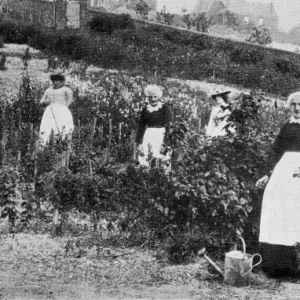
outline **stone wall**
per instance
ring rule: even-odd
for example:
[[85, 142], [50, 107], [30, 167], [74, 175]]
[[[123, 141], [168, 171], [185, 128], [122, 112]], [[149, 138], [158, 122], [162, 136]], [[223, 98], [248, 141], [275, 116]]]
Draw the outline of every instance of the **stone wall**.
[[8, 0], [4, 7], [7, 11], [8, 17], [13, 18], [20, 21], [29, 22], [51, 28], [65, 28], [66, 24], [66, 8], [67, 2], [64, 0], [57, 0], [52, 2], [44, 0]]

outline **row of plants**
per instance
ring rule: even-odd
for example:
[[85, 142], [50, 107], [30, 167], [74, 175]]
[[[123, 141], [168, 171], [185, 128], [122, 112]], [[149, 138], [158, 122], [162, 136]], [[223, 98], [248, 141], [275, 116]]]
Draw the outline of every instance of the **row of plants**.
[[138, 22], [132, 23], [127, 16], [122, 16], [124, 22], [118, 23], [121, 27], [109, 25], [108, 20], [113, 16], [102, 14], [90, 21], [90, 29], [80, 30], [59, 30], [55, 31], [37, 28], [32, 25], [15, 23], [15, 21], [5, 20], [0, 22], [0, 33], [6, 43], [26, 43], [51, 55], [53, 54], [69, 58], [71, 60], [82, 60], [106, 68], [115, 68], [119, 70], [129, 70], [133, 73], [151, 75], [156, 74], [166, 77], [175, 77], [185, 79], [211, 79], [228, 83], [241, 85], [246, 88], [259, 88], [264, 91], [285, 96], [297, 88], [300, 75], [300, 59], [298, 53], [290, 53], [263, 47], [185, 31], [154, 24], [146, 24]]
[[[67, 81], [74, 91], [75, 101], [71, 107], [76, 127], [73, 137], [68, 168], [58, 168], [65, 145], [58, 141], [41, 151], [36, 151], [36, 140], [43, 109], [38, 103], [48, 83], [33, 81], [25, 75], [18, 96], [3, 91], [1, 106], [1, 161], [5, 171], [0, 174], [2, 217], [10, 216], [12, 224], [21, 229], [33, 219], [40, 218], [56, 209], [65, 213], [75, 210], [92, 216], [96, 225], [98, 218], [113, 213], [117, 218], [120, 230], [128, 232], [131, 243], [139, 243], [147, 239], [164, 240], [171, 236], [172, 240], [167, 244], [172, 262], [181, 262], [193, 256], [202, 244], [216, 252], [222, 251], [241, 233], [256, 241], [257, 223], [253, 217], [259, 212], [261, 192], [255, 188], [254, 182], [263, 174], [270, 146], [280, 126], [287, 117], [285, 109], [261, 108], [257, 104], [261, 94], [242, 95], [235, 101], [232, 119], [238, 129], [237, 134], [211, 140], [206, 137], [203, 126], [207, 123], [212, 104], [201, 90], [193, 89], [183, 83], [163, 79], [137, 76], [133, 77], [126, 73], [102, 71], [88, 75], [81, 81], [71, 70]], [[172, 108], [175, 119], [171, 142], [174, 153], [172, 173], [167, 174], [159, 167], [147, 171], [136, 167], [133, 158], [133, 141], [140, 110], [144, 104], [143, 89], [148, 83], [156, 83], [164, 88], [164, 99]], [[48, 207], [44, 212], [40, 207]]]

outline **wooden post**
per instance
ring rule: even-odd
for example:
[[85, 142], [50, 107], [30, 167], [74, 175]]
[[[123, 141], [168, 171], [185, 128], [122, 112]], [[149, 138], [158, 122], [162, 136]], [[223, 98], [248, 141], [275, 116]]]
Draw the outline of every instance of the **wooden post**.
[[200, 133], [202, 126], [202, 120], [200, 117], [198, 120], [198, 133]]
[[133, 160], [136, 161], [137, 157], [137, 146], [135, 142], [133, 144]]
[[99, 138], [101, 142], [103, 139], [103, 124], [101, 123], [99, 127]]
[[109, 158], [111, 151], [112, 134], [112, 128], [113, 130], [112, 125], [112, 120], [110, 117], [109, 122], [109, 130], [108, 145], [108, 158]]
[[21, 146], [22, 142], [22, 120], [21, 109], [19, 108], [18, 107], [17, 112], [18, 128], [17, 133], [18, 131], [17, 135], [17, 139], [18, 143], [17, 147], [20, 149], [22, 145]]
[[37, 140], [38, 135], [35, 131], [33, 136], [34, 140], [33, 156], [34, 160], [34, 164], [33, 179], [33, 190], [35, 193], [36, 188], [37, 176], [38, 170], [37, 155], [39, 143], [38, 138]]
[[52, 234], [54, 236], [58, 235], [57, 234], [57, 231], [59, 223], [59, 209], [57, 208], [55, 208], [53, 218]]
[[[60, 214], [59, 208], [56, 207], [54, 211], [53, 220], [52, 230], [52, 234], [53, 236], [57, 236], [58, 230], [61, 224], [59, 224]], [[68, 168], [69, 164], [69, 156], [70, 152], [71, 140], [68, 136], [67, 139], [67, 150], [62, 152], [61, 165], [63, 167]]]
[[33, 156], [34, 152], [35, 151], [32, 151], [34, 147], [34, 141], [33, 143], [34, 135], [33, 123], [30, 123], [29, 132], [30, 133], [29, 136], [28, 151], [32, 153]]
[[121, 144], [122, 134], [122, 125], [124, 124], [120, 123], [119, 124], [118, 141], [120, 145]]
[[97, 117], [94, 117], [93, 119], [92, 130], [90, 140], [90, 149], [92, 149], [94, 137], [96, 128], [97, 121]]
[[78, 123], [78, 143], [77, 147], [78, 153], [80, 151], [81, 137], [81, 122], [79, 118]]
[[1, 150], [1, 163], [2, 167], [4, 166], [6, 157], [6, 152], [7, 136], [7, 131], [4, 129], [2, 133]]
[[89, 174], [92, 179], [93, 176], [92, 164], [92, 160], [89, 159], [88, 161], [89, 165]]

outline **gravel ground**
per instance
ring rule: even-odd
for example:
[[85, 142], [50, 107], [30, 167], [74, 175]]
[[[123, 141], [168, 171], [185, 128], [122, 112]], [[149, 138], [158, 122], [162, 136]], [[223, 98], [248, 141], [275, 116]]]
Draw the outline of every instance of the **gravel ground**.
[[296, 282], [280, 281], [266, 278], [262, 273], [253, 274], [251, 287], [243, 288], [228, 287], [223, 285], [221, 278], [210, 272], [206, 260], [200, 260], [196, 263], [187, 265], [169, 265], [157, 259], [155, 252], [145, 249], [134, 250], [108, 247], [88, 248], [80, 255], [74, 247], [67, 250], [68, 238], [52, 238], [46, 235], [18, 234], [14, 235], [2, 234], [0, 242], [1, 257], [0, 262], [0, 299], [137, 299], [257, 299], [300, 299], [300, 285]]

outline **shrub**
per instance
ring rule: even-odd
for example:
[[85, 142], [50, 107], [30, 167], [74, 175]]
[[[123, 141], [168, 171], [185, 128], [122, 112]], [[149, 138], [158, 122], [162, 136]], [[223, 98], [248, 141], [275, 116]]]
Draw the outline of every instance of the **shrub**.
[[269, 30], [263, 26], [258, 26], [260, 27], [254, 27], [252, 32], [248, 38], [246, 40], [247, 42], [260, 44], [261, 45], [266, 45], [272, 43], [272, 39]]
[[34, 25], [28, 24], [21, 24], [16, 21], [10, 20], [5, 20], [1, 22], [0, 23], [0, 35], [4, 37], [5, 37], [5, 42], [8, 43], [17, 43], [19, 44], [28, 43], [29, 39], [33, 37], [37, 34], [38, 30]]
[[[233, 41], [210, 36], [184, 32], [170, 28], [164, 28], [157, 25], [139, 23], [133, 26], [133, 22], [128, 16], [102, 13], [91, 21], [90, 25], [94, 32], [68, 29], [54, 31], [37, 29], [30, 24], [18, 24], [12, 21], [0, 21], [0, 34], [4, 36], [6, 42], [29, 42], [31, 46], [38, 48], [49, 54], [53, 54], [74, 59], [83, 59], [88, 63], [96, 64], [102, 67], [133, 70], [139, 73], [172, 77], [177, 77], [185, 79], [200, 79], [215, 75], [215, 80], [243, 85], [250, 88], [259, 88], [265, 91], [275, 92], [284, 96], [297, 87], [294, 83], [300, 78], [300, 60], [298, 56], [277, 50], [254, 45], [249, 45]], [[264, 70], [270, 70], [271, 76], [264, 76]]]
[[0, 48], [3, 48], [4, 46], [4, 39], [6, 39], [2, 36], [0, 36]]
[[97, 16], [92, 19], [89, 23], [89, 28], [94, 31], [108, 33], [110, 36], [114, 31], [119, 30], [133, 29], [134, 28], [134, 24], [132, 19], [131, 19], [130, 15], [126, 14], [121, 14], [119, 15], [115, 14], [101, 13], [97, 13]]

